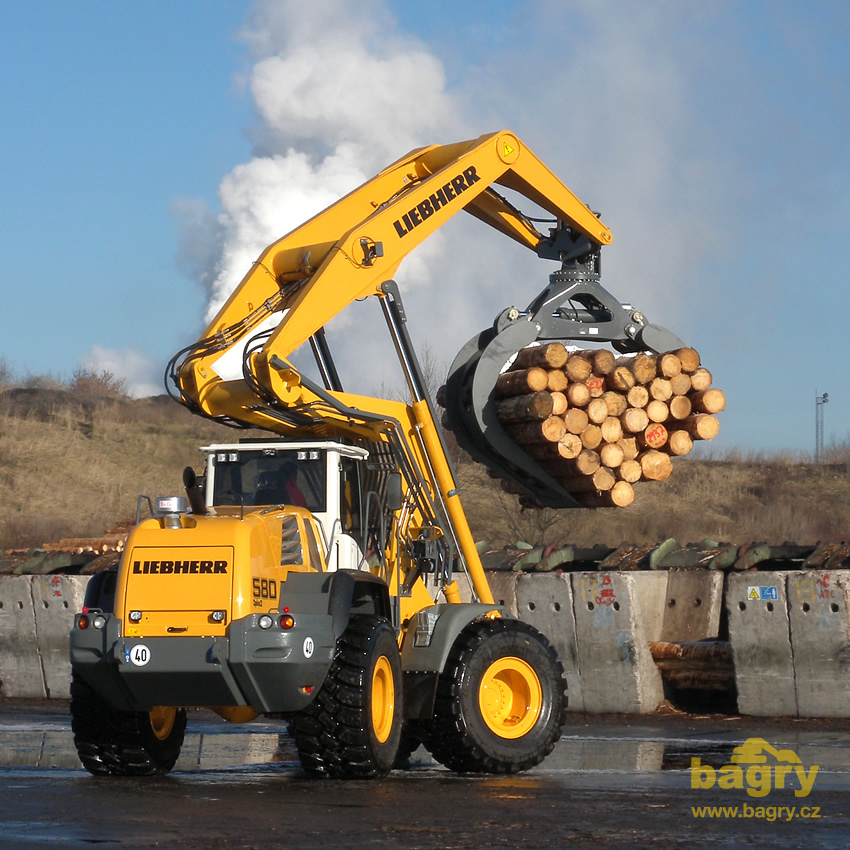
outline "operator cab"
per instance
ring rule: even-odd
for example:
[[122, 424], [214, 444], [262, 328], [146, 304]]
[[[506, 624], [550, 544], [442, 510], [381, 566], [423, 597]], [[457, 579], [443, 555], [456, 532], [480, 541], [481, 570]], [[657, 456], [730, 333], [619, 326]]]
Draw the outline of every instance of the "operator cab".
[[328, 569], [368, 569], [364, 553], [376, 550], [370, 529], [374, 530], [376, 517], [365, 523], [363, 518], [386, 500], [378, 495], [386, 489], [385, 473], [376, 480], [374, 471], [367, 473], [368, 450], [331, 441], [295, 442], [279, 440], [244, 440], [237, 444], [218, 444], [201, 447], [207, 456], [204, 480], [201, 484], [207, 509], [240, 507], [245, 510], [266, 506], [293, 505], [305, 508], [311, 512], [322, 534]]

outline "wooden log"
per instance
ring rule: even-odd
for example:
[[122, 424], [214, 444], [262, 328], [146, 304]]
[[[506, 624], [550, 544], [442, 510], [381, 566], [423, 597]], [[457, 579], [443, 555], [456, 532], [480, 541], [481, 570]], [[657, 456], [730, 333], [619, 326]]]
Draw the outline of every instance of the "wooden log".
[[602, 397], [605, 401], [608, 407], [609, 416], [618, 417], [624, 413], [628, 406], [625, 396], [619, 392], [609, 391], [604, 393]]
[[502, 422], [518, 422], [532, 420], [543, 420], [552, 415], [554, 406], [552, 396], [549, 392], [541, 391], [530, 394], [505, 398], [495, 404], [497, 416]]
[[636, 438], [632, 436], [624, 436], [618, 443], [624, 452], [624, 457], [628, 460], [636, 459], [639, 453], [639, 449]]
[[566, 432], [557, 442], [549, 441], [522, 444], [522, 448], [533, 458], [544, 461], [571, 459], [575, 458], [583, 449], [580, 437]]
[[674, 353], [680, 360], [682, 371], [688, 374], [692, 374], [700, 367], [700, 355], [695, 349], [688, 347], [682, 347]]
[[665, 402], [657, 399], [653, 399], [646, 405], [646, 411], [650, 422], [665, 422], [669, 417], [669, 407]]
[[547, 371], [548, 378], [547, 389], [552, 392], [563, 392], [566, 390], [568, 383], [567, 377], [563, 370], [557, 369]]
[[582, 475], [566, 477], [561, 477], [560, 480], [564, 487], [571, 493], [576, 493], [606, 491], [612, 489], [617, 480], [611, 470], [604, 467], [600, 467], [589, 475]]
[[668, 437], [668, 432], [665, 426], [660, 423], [651, 423], [644, 431], [637, 435], [638, 444], [645, 448], [660, 449], [667, 443]]
[[629, 406], [636, 408], [644, 408], [648, 404], [649, 398], [649, 393], [646, 386], [638, 384], [631, 388], [627, 393], [626, 398]]
[[715, 388], [711, 388], [703, 391], [692, 393], [690, 399], [692, 404], [693, 410], [702, 413], [715, 414], [722, 411], [725, 407], [726, 403], [726, 397], [722, 390]]
[[506, 372], [499, 375], [496, 381], [495, 390], [496, 395], [502, 397], [520, 396], [539, 391], [546, 390], [548, 386], [548, 373], [545, 369], [538, 367]]
[[606, 378], [606, 382], [607, 386], [614, 390], [625, 393], [635, 385], [636, 381], [634, 376], [628, 368], [623, 366], [617, 366]]
[[607, 443], [616, 443], [621, 440], [623, 434], [621, 422], [617, 417], [608, 416], [600, 425], [603, 441]]
[[577, 500], [582, 506], [590, 508], [617, 507], [626, 507], [634, 501], [634, 490], [631, 485], [624, 481], [617, 481], [611, 489], [606, 492], [577, 494]]
[[566, 432], [566, 428], [563, 418], [555, 416], [551, 416], [542, 421], [522, 422], [508, 425], [504, 428], [513, 441], [520, 445], [541, 442], [553, 442], [557, 443]]
[[616, 482], [609, 492], [609, 497], [613, 506], [620, 507], [626, 507], [633, 503], [635, 496], [634, 490], [630, 483], [622, 480]]
[[586, 410], [590, 422], [599, 425], [609, 417], [608, 406], [604, 399], [600, 398], [594, 398], [588, 404]]
[[675, 396], [670, 399], [669, 406], [671, 420], [683, 420], [690, 416], [692, 411], [691, 399], [687, 396]]
[[601, 429], [597, 424], [589, 423], [579, 436], [585, 448], [590, 449], [596, 449], [603, 443]]
[[565, 394], [558, 391], [554, 391], [550, 393], [552, 399], [553, 407], [552, 414], [558, 416], [562, 416], [568, 408], [568, 402]]
[[571, 407], [585, 407], [591, 399], [591, 395], [589, 387], [583, 382], [575, 382], [569, 384], [566, 390], [566, 394]]
[[576, 459], [584, 449], [583, 444], [579, 435], [573, 434], [568, 432], [557, 442], [558, 451], [560, 456], [565, 459]]
[[526, 369], [532, 367], [542, 367], [546, 369], [558, 369], [564, 366], [568, 359], [568, 351], [562, 343], [555, 342], [525, 348], [518, 352], [512, 368], [519, 369]]
[[592, 366], [589, 360], [576, 353], [570, 355], [567, 360], [564, 369], [570, 381], [579, 381], [583, 382], [589, 378], [592, 371]]
[[592, 374], [584, 383], [589, 387], [591, 398], [598, 398], [602, 396], [605, 391], [605, 378], [599, 375]]
[[687, 431], [683, 430], [669, 431], [667, 449], [671, 455], [678, 456], [683, 456], [689, 453], [693, 447], [693, 439]]
[[622, 448], [615, 443], [606, 443], [599, 448], [600, 460], [603, 466], [612, 469], [618, 468], [624, 462], [624, 453]]
[[563, 416], [563, 420], [567, 431], [573, 434], [581, 434], [585, 429], [589, 422], [586, 411], [576, 407], [570, 407]]
[[654, 399], [666, 402], [672, 397], [673, 393], [670, 379], [664, 378], [656, 378], [650, 383], [649, 388], [650, 396]]
[[672, 463], [669, 455], [653, 449], [649, 449], [639, 455], [638, 460], [641, 466], [643, 478], [655, 481], [662, 481], [667, 479], [672, 473]]
[[584, 355], [587, 356], [591, 363], [593, 373], [603, 377], [611, 372], [615, 369], [617, 364], [615, 355], [609, 349], [591, 349], [584, 352]]
[[628, 408], [620, 417], [620, 421], [624, 432], [631, 434], [636, 434], [645, 430], [649, 423], [648, 416], [645, 410], [638, 408]]
[[671, 388], [674, 395], [686, 395], [691, 389], [691, 379], [689, 375], [683, 372], [678, 375], [674, 376], [670, 379]]
[[647, 385], [657, 376], [657, 360], [656, 356], [646, 353], [639, 353], [625, 360], [621, 360], [619, 364], [628, 368], [634, 376], [637, 383], [641, 385]]
[[599, 456], [595, 451], [584, 448], [572, 462], [571, 468], [583, 475], [591, 475], [602, 465]]
[[658, 363], [658, 374], [663, 377], [670, 378], [681, 373], [682, 369], [682, 365], [677, 355], [673, 352], [668, 352], [659, 356]]
[[640, 463], [636, 460], [632, 459], [626, 459], [616, 468], [615, 472], [618, 478], [622, 480], [633, 484], [639, 481], [642, 476], [642, 471]]
[[702, 440], [709, 440], [715, 438], [719, 430], [719, 421], [712, 414], [694, 414], [681, 421], [681, 425], [683, 429], [689, 433], [692, 438]]
[[713, 378], [709, 370], [701, 367], [691, 375], [691, 386], [693, 391], [702, 391], [708, 389], [711, 385]]

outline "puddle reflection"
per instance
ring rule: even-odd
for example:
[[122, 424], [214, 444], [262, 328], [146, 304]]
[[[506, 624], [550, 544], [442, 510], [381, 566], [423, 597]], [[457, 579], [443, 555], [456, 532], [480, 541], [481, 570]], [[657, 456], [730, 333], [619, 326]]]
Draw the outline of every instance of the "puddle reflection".
[[[705, 736], [693, 739], [665, 736], [649, 737], [644, 733], [643, 737], [584, 735], [565, 735], [539, 769], [547, 771], [585, 772], [598, 771], [639, 772], [684, 771], [690, 768], [692, 758], [698, 758], [702, 764], [718, 768], [729, 763], [734, 750], [743, 740], [712, 740]], [[275, 764], [297, 768], [298, 760], [294, 744], [284, 727], [218, 726], [203, 723], [202, 731], [192, 730], [191, 721], [175, 771], [198, 772]], [[37, 729], [33, 725], [0, 725], [0, 768], [81, 769], [69, 727]], [[797, 740], [792, 744], [804, 764], [817, 764], [824, 770], [844, 773], [850, 771], [850, 735], [820, 737], [813, 735], [810, 740]], [[410, 761], [413, 770], [440, 767], [421, 747]]]

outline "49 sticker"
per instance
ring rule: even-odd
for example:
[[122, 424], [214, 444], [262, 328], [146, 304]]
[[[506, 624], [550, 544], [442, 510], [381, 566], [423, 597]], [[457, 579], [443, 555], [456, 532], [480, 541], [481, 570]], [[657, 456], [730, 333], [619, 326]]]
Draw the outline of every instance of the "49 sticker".
[[138, 644], [134, 646], [125, 648], [125, 662], [131, 663], [135, 666], [140, 667], [147, 665], [151, 658], [151, 651], [145, 644]]

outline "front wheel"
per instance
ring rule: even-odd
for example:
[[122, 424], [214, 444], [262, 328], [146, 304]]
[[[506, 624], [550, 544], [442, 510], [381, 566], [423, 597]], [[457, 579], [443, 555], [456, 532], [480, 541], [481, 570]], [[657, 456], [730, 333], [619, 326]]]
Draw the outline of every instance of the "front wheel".
[[337, 778], [374, 778], [386, 775], [395, 763], [402, 731], [401, 686], [401, 666], [398, 646], [394, 630], [383, 617], [355, 616], [338, 642], [334, 661], [319, 694], [311, 704], [292, 718], [291, 728], [303, 768], [312, 776]]
[[92, 774], [98, 776], [149, 776], [166, 774], [174, 767], [182, 746], [186, 725], [186, 710], [172, 707], [156, 707], [150, 712], [121, 712], [112, 710], [81, 678], [74, 673], [71, 688], [71, 715], [75, 746], [83, 766]]
[[532, 627], [521, 621], [502, 618], [473, 622], [462, 631], [452, 649], [438, 683], [434, 716], [427, 745], [436, 759], [450, 769], [461, 772], [512, 773], [528, 769], [541, 762], [552, 750], [560, 735], [566, 712], [566, 686], [561, 665], [548, 641]]

